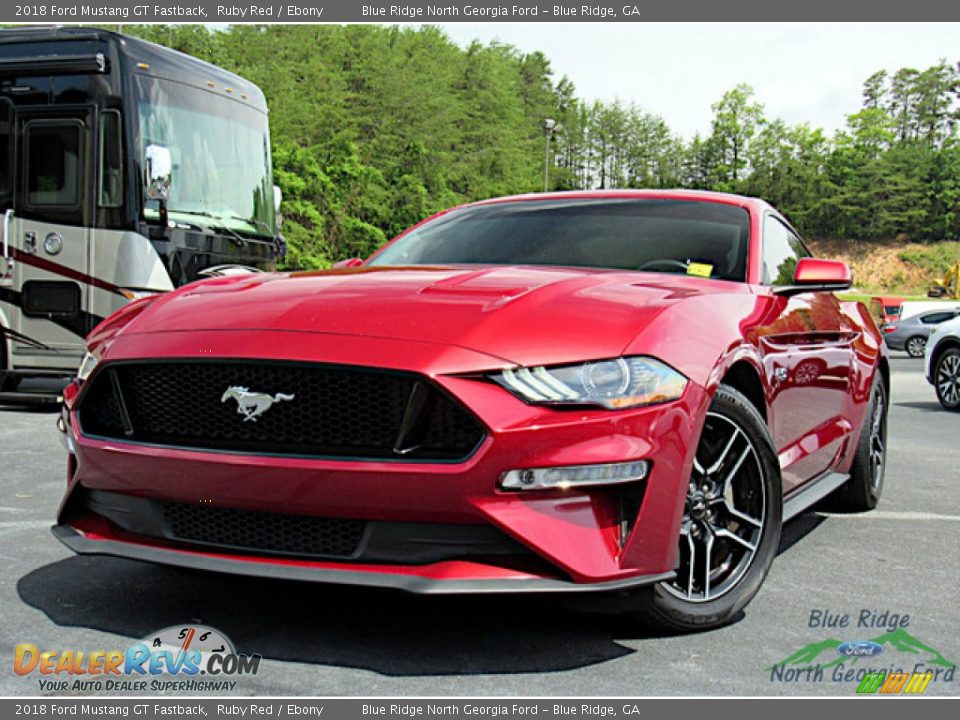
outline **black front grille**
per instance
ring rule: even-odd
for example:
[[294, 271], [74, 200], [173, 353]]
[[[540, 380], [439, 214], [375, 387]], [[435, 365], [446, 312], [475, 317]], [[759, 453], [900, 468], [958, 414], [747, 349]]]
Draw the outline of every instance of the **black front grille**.
[[199, 544], [282, 554], [350, 558], [358, 553], [367, 523], [361, 520], [269, 513], [166, 502], [159, 502], [171, 539]]
[[[82, 432], [93, 436], [178, 447], [251, 453], [400, 460], [460, 460], [468, 457], [484, 437], [482, 427], [464, 408], [425, 378], [408, 373], [316, 364], [242, 361], [171, 361], [118, 363], [100, 368], [80, 401], [79, 416]], [[240, 411], [240, 399], [226, 395], [228, 388], [243, 388], [267, 398], [261, 414], [254, 400], [245, 397], [246, 414]]]
[[533, 570], [533, 564], [540, 562], [533, 552], [495, 527], [484, 524], [456, 524], [374, 520], [281, 513], [232, 508], [206, 503], [184, 503], [87, 488], [81, 484], [70, 497], [61, 519], [71, 523], [90, 515], [103, 518], [127, 533], [148, 538], [156, 538], [194, 549], [211, 551], [226, 550], [242, 554], [277, 555], [307, 559], [322, 558], [363, 563], [420, 565], [458, 559], [468, 559], [537, 572], [553, 572], [557, 570]]

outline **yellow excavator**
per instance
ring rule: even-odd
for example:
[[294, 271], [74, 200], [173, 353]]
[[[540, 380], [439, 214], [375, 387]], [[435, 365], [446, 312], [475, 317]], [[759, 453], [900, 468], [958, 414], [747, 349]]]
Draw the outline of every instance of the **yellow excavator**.
[[935, 279], [931, 284], [928, 290], [928, 296], [933, 298], [960, 299], [960, 259], [955, 264], [948, 269], [942, 278]]

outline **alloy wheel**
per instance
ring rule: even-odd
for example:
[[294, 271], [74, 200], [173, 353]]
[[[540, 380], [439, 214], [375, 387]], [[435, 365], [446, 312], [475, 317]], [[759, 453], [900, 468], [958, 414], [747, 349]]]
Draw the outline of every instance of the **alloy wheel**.
[[766, 498], [764, 471], [757, 449], [742, 428], [731, 418], [715, 413], [708, 413], [695, 458], [681, 527], [679, 548], [680, 562], [676, 578], [663, 586], [667, 592], [686, 601], [700, 603], [712, 601], [733, 589], [750, 567], [757, 552], [764, 530]]
[[912, 357], [918, 358], [924, 355], [926, 340], [920, 337], [914, 337], [907, 340], [906, 349], [907, 353]]
[[960, 406], [960, 354], [954, 353], [947, 353], [938, 364], [936, 375], [936, 386], [940, 397], [945, 405], [952, 407]]
[[872, 414], [870, 424], [869, 450], [871, 487], [875, 491], [879, 489], [883, 479], [885, 456], [886, 430], [885, 417], [885, 397], [883, 391], [878, 388], [875, 392]]

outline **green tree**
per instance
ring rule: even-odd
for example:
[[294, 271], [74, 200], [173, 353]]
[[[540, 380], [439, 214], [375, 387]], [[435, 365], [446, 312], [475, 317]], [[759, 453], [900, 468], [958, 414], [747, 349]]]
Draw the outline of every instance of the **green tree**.
[[740, 84], [723, 95], [722, 99], [711, 106], [714, 113], [710, 144], [716, 155], [717, 162], [713, 168], [714, 184], [720, 189], [735, 189], [737, 181], [742, 178], [748, 166], [748, 145], [764, 121], [764, 109], [761, 103], [754, 101], [754, 89], [746, 84]]

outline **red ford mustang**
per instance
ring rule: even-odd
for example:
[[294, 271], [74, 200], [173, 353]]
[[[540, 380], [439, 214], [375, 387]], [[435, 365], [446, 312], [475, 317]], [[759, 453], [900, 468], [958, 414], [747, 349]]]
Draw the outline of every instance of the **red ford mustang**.
[[208, 280], [128, 305], [94, 330], [79, 377], [67, 390], [62, 427], [69, 452], [69, 484], [54, 534], [77, 553], [99, 553], [224, 572], [435, 592], [605, 591], [671, 629], [712, 627], [732, 619], [757, 592], [777, 552], [781, 523], [830, 493], [854, 510], [874, 508], [883, 485], [889, 371], [880, 333], [863, 305], [839, 301], [832, 291], [850, 287], [849, 270], [839, 262], [814, 259], [784, 218], [760, 199], [673, 190], [518, 195], [443, 212], [407, 231], [369, 259], [323, 272], [242, 275]]

